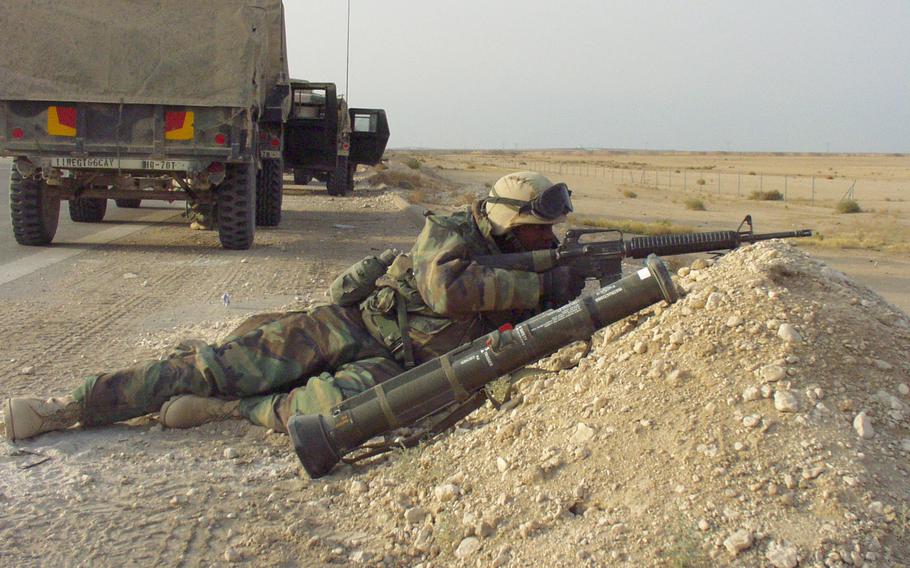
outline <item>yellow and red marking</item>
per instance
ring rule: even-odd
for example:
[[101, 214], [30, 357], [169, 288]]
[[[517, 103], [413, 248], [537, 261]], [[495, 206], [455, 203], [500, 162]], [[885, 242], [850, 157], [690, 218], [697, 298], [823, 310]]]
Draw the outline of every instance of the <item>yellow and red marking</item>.
[[190, 111], [167, 111], [165, 114], [165, 139], [179, 141], [192, 140], [194, 137], [194, 112]]
[[47, 131], [49, 135], [72, 137], [76, 136], [76, 107], [49, 106], [47, 116]]

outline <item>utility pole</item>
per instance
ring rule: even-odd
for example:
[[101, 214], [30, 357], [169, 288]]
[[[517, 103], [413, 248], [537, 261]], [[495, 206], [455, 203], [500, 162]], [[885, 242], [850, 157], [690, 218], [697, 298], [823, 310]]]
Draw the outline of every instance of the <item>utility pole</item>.
[[350, 37], [350, 0], [347, 0], [347, 23], [346, 46], [346, 63], [345, 86], [345, 97], [350, 105], [349, 82], [349, 71]]

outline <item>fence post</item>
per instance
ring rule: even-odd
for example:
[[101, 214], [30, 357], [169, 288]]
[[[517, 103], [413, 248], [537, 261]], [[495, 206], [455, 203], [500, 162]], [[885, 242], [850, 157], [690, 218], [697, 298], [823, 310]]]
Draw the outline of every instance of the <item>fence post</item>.
[[784, 178], [785, 185], [784, 188], [784, 200], [787, 200], [788, 190], [788, 176], [785, 175]]
[[738, 173], [737, 186], [737, 197], [740, 197], [741, 185], [741, 173]]

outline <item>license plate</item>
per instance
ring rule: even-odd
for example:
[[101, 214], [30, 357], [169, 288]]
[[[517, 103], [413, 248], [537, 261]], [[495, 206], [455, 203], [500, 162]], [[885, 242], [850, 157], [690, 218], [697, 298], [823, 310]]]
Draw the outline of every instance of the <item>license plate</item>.
[[190, 162], [186, 160], [152, 160], [133, 158], [97, 157], [52, 157], [51, 162], [52, 167], [63, 168], [127, 170], [181, 171], [188, 171], [190, 167]]

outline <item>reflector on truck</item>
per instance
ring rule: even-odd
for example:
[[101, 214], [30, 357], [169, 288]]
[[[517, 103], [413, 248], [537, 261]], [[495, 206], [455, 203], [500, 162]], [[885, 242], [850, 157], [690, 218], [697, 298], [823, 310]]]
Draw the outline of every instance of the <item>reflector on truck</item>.
[[76, 136], [76, 107], [49, 106], [47, 116], [47, 131], [49, 135], [72, 137]]
[[192, 140], [194, 136], [194, 112], [190, 111], [167, 111], [165, 114], [165, 139], [179, 141]]

